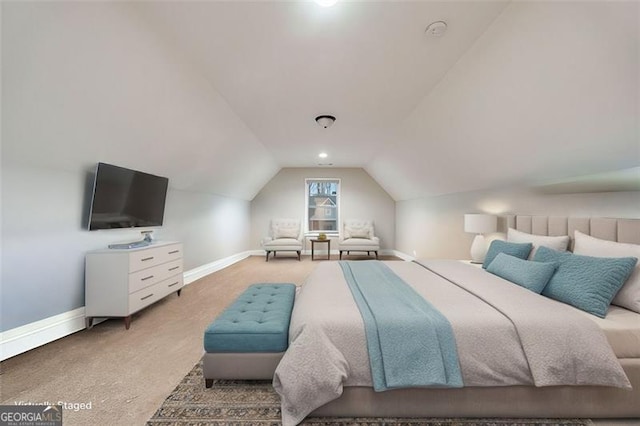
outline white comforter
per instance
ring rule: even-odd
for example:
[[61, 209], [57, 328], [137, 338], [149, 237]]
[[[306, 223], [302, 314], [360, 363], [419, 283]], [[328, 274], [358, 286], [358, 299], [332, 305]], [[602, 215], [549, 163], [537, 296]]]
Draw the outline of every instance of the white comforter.
[[[563, 304], [536, 294], [477, 268], [458, 261], [424, 261], [423, 266], [410, 262], [387, 262], [388, 266], [447, 317], [454, 331], [463, 379], [465, 386], [554, 385], [597, 385], [629, 388], [630, 384], [603, 333], [594, 322]], [[294, 306], [289, 333], [290, 345], [275, 373], [274, 386], [282, 401], [282, 419], [285, 426], [299, 423], [312, 411], [341, 395], [343, 386], [372, 386], [363, 321], [337, 262], [321, 263], [301, 289]]]

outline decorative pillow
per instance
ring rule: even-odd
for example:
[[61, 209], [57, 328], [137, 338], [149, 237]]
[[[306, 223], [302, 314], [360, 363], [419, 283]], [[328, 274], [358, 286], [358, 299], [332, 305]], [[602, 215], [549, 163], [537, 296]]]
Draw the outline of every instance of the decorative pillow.
[[536, 235], [522, 232], [512, 228], [509, 228], [507, 234], [507, 242], [524, 243], [529, 242], [533, 244], [533, 249], [529, 255], [529, 259], [533, 259], [538, 248], [538, 247], [543, 246], [559, 251], [566, 251], [570, 241], [570, 237], [568, 235], [564, 236], [548, 236]]
[[295, 226], [279, 226], [273, 226], [273, 239], [286, 238], [290, 238], [297, 239], [299, 235], [300, 231], [299, 227]]
[[604, 319], [609, 305], [616, 294], [630, 275], [636, 264], [637, 258], [633, 257], [613, 258], [604, 258], [578, 255], [567, 252], [560, 252], [544, 247], [539, 247], [534, 260], [544, 262], [559, 262], [558, 269], [542, 292], [546, 296], [572, 305], [580, 309], [600, 317]]
[[349, 226], [345, 226], [345, 232], [344, 239], [355, 238], [371, 238], [370, 233], [370, 227], [368, 226], [361, 227]]
[[[574, 253], [582, 255], [610, 258], [611, 257], [633, 257], [640, 258], [640, 245], [635, 244], [621, 243], [595, 238], [575, 230], [575, 242]], [[640, 263], [639, 261], [630, 276], [615, 297], [611, 303], [631, 310], [640, 313]]]
[[500, 240], [493, 240], [488, 250], [482, 267], [486, 269], [487, 267], [499, 253], [504, 253], [522, 259], [526, 259], [532, 248], [532, 243], [526, 243], [522, 244], [512, 243]]
[[558, 266], [558, 262], [536, 262], [525, 260], [503, 253], [498, 253], [494, 260], [487, 266], [487, 271], [503, 278], [539, 294], [541, 293], [555, 272]]

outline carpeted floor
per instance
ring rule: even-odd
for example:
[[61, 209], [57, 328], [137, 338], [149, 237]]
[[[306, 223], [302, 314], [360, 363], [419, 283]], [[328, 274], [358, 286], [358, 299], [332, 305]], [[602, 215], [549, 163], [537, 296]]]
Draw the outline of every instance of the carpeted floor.
[[[272, 387], [270, 381], [246, 381], [216, 380], [211, 388], [205, 388], [202, 372], [202, 362], [200, 360], [168, 397], [149, 421], [146, 426], [229, 425], [276, 425], [280, 423], [280, 402], [279, 397]], [[308, 418], [302, 424], [307, 425], [404, 425], [449, 426], [495, 426], [594, 425], [590, 420], [572, 419], [538, 419], [534, 420], [510, 419], [439, 419], [384, 418]]]

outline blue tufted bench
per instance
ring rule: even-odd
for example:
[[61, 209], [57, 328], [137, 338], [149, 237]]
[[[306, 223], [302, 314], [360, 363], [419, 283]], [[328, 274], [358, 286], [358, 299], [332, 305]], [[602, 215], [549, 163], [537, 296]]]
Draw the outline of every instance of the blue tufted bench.
[[278, 364], [288, 346], [288, 331], [295, 295], [295, 284], [281, 283], [275, 284], [263, 283], [251, 285], [207, 327], [204, 333], [204, 347], [205, 351], [203, 369], [206, 387], [211, 387], [214, 379], [271, 379]]

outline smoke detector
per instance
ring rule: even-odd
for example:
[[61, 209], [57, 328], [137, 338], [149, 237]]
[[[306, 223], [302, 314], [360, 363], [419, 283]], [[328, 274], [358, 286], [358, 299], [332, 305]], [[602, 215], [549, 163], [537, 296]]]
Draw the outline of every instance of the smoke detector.
[[439, 37], [443, 35], [446, 31], [447, 30], [447, 26], [446, 22], [442, 21], [435, 21], [428, 25], [425, 31], [425, 33], [431, 36], [435, 37]]

